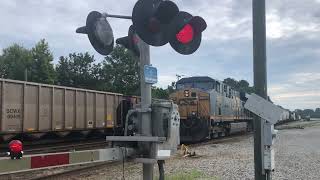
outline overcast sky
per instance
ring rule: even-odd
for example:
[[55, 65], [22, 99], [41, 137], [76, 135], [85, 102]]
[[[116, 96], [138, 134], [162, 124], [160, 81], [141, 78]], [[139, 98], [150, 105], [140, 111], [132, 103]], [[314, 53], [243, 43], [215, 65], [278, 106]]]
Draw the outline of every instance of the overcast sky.
[[[320, 0], [267, 0], [267, 45], [268, 67], [268, 92], [272, 99], [276, 103], [290, 109], [301, 108], [313, 108], [320, 107]], [[159, 76], [158, 86], [165, 87], [176, 79], [176, 74], [188, 76], [208, 76], [220, 80], [229, 77], [239, 80], [243, 79], [247, 80], [252, 84], [253, 69], [252, 56], [252, 0], [174, 0], [178, 5], [180, 9], [202, 17], [207, 21], [208, 27], [204, 33], [201, 46], [197, 52], [189, 56], [183, 56], [178, 54], [168, 45], [151, 49], [152, 64], [158, 68]], [[18, 43], [26, 47], [31, 47], [43, 37], [47, 40], [54, 54], [56, 63], [59, 56], [66, 55], [71, 52], [89, 52], [96, 55], [97, 59], [103, 59], [92, 48], [86, 36], [74, 33], [76, 28], [85, 24], [87, 14], [93, 10], [117, 14], [131, 15], [135, 0], [62, 0], [0, 0], [0, 50], [14, 43]], [[126, 35], [131, 22], [127, 20], [109, 19], [113, 28], [115, 37], [121, 37]]]

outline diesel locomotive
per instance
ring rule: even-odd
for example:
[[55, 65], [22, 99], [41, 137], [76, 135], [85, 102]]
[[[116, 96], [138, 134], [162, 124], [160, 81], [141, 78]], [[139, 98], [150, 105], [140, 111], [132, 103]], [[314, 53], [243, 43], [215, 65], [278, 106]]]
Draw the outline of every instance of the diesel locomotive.
[[224, 136], [236, 132], [250, 130], [252, 125], [252, 118], [249, 111], [245, 110], [244, 107], [245, 94], [237, 91], [220, 81], [207, 77], [191, 77], [179, 79], [176, 84], [176, 91], [170, 95], [170, 99], [179, 106], [179, 111], [181, 119], [180, 126], [180, 138], [182, 142], [194, 142], [201, 141], [207, 138], [216, 138], [220, 136]]

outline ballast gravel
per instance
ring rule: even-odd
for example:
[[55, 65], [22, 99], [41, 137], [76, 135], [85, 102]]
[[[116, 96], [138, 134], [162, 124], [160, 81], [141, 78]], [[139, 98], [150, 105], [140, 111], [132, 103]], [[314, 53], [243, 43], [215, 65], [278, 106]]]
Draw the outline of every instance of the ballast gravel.
[[[166, 161], [165, 168], [166, 174], [171, 175], [186, 172], [198, 171], [204, 176], [198, 179], [244, 180], [249, 180], [254, 179], [253, 137], [253, 135], [244, 135], [242, 136], [234, 137], [218, 143], [204, 143], [203, 145], [191, 146], [191, 150], [196, 152], [197, 156], [193, 157], [185, 158], [178, 155], [171, 159]], [[272, 179], [277, 180], [320, 180], [320, 126], [314, 126], [303, 129], [289, 129], [279, 131], [275, 145], [275, 170]], [[64, 179], [103, 180], [108, 179], [112, 180], [123, 179], [123, 173], [126, 180], [138, 180], [142, 179], [142, 165], [133, 163], [126, 163], [123, 172], [122, 164], [115, 165], [107, 168], [94, 170], [95, 171], [81, 173], [75, 177], [67, 177]], [[156, 165], [154, 170], [156, 178], [158, 175], [158, 170]]]

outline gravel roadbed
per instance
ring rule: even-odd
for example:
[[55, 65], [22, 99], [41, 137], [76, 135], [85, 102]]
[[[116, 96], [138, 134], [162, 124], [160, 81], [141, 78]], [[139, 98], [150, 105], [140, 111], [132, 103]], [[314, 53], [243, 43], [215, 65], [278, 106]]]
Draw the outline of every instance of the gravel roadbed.
[[[198, 171], [202, 173], [205, 178], [200, 179], [240, 180], [247, 179], [254, 179], [253, 139], [253, 135], [244, 135], [246, 136], [237, 137], [232, 140], [217, 144], [208, 144], [191, 148], [200, 156], [193, 158], [185, 158], [178, 156], [166, 161], [165, 168], [166, 174], [175, 174], [183, 172]], [[272, 178], [275, 180], [320, 180], [320, 126], [311, 126], [304, 129], [289, 129], [279, 131], [275, 146], [275, 161], [276, 168]], [[76, 177], [67, 177], [64, 179], [87, 179], [91, 180], [110, 179], [122, 179], [123, 172], [121, 164], [103, 169], [97, 169], [96, 171], [83, 173]], [[125, 165], [125, 179], [132, 180], [137, 179], [141, 179], [142, 167], [140, 164], [129, 163]], [[156, 165], [155, 167], [155, 176], [158, 176]]]

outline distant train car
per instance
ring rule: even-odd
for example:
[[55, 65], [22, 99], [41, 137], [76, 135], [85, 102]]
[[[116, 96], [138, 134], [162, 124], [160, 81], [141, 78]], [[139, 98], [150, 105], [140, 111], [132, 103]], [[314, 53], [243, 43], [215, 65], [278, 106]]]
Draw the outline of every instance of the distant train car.
[[284, 111], [280, 120], [281, 121], [285, 121], [290, 119], [290, 111], [289, 110], [285, 110], [284, 108]]
[[251, 124], [252, 119], [250, 116], [249, 112], [244, 109], [244, 103], [240, 97], [240, 93], [234, 90], [229, 86], [221, 82], [208, 77], [191, 77], [189, 78], [184, 78], [178, 81], [176, 85], [176, 91], [170, 95], [170, 99], [174, 101], [179, 107], [179, 112], [181, 117], [180, 128], [180, 138], [182, 142], [200, 141], [206, 138], [214, 138], [219, 136], [223, 136], [242, 129], [246, 130]]
[[123, 125], [127, 111], [135, 104], [139, 103], [140, 98], [136, 97], [127, 97], [120, 94], [67, 87], [42, 84], [4, 79], [0, 79], [0, 141], [8, 141], [23, 134], [27, 134], [40, 137], [48, 133], [55, 133], [64, 136], [75, 131], [87, 134], [93, 131], [99, 131], [103, 133], [111, 132], [114, 133], [122, 130]]
[[280, 106], [277, 106], [283, 109], [283, 113], [280, 119], [279, 120], [276, 124], [278, 125], [293, 121], [297, 121], [301, 120], [301, 117], [297, 114], [295, 112], [291, 112], [291, 111]]

